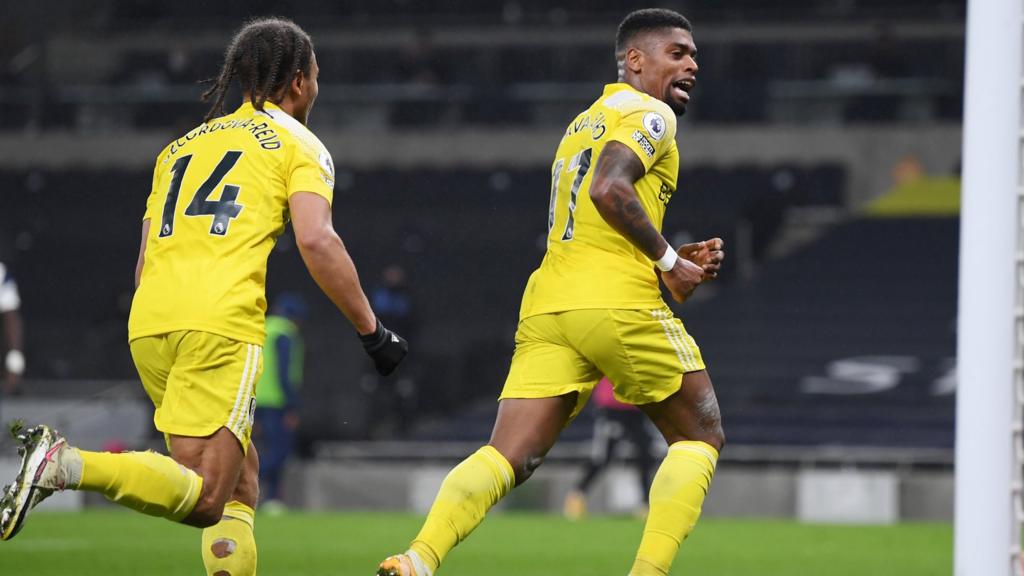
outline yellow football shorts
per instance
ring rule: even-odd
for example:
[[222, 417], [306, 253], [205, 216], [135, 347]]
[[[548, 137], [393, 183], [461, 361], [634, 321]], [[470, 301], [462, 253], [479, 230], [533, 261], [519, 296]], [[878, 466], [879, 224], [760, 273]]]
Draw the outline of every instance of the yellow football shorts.
[[255, 406], [255, 387], [263, 368], [261, 347], [210, 333], [195, 331], [177, 331], [162, 335], [139, 338], [130, 343], [131, 353], [145, 389], [155, 407], [154, 422], [156, 428], [167, 436], [208, 437], [224, 426], [237, 437], [245, 453], [249, 446]]
[[661, 401], [680, 389], [683, 374], [705, 369], [699, 347], [667, 306], [663, 308], [644, 310], [608, 309], [574, 310], [528, 317], [520, 322], [516, 335], [516, 345], [509, 373], [499, 399], [559, 397], [570, 392], [579, 392], [573, 419], [586, 403], [597, 381], [604, 375], [613, 383], [615, 397], [622, 402], [638, 405]]

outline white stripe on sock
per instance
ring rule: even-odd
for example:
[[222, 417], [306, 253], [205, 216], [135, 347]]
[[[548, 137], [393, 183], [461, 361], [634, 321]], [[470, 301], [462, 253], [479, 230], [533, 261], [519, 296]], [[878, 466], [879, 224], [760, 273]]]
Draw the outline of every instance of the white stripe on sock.
[[424, 561], [420, 557], [416, 552], [410, 549], [405, 554], [413, 565], [415, 572], [415, 576], [433, 576], [431, 571]]
[[501, 471], [506, 483], [506, 493], [512, 490], [514, 486], [514, 477], [510, 477], [505, 466], [487, 451], [481, 451], [481, 453], [494, 463]]
[[189, 489], [185, 496], [172, 513], [171, 516], [177, 519], [183, 511], [183, 507], [191, 500], [192, 495], [196, 488], [198, 476], [194, 472], [189, 474], [191, 471], [182, 466], [181, 465], [182, 471], [189, 479]]
[[705, 456], [714, 467], [717, 463], [717, 459], [713, 453], [700, 447], [691, 445], [680, 445], [678, 446], [674, 445], [669, 448], [669, 453], [676, 451], [689, 451], [701, 454]]

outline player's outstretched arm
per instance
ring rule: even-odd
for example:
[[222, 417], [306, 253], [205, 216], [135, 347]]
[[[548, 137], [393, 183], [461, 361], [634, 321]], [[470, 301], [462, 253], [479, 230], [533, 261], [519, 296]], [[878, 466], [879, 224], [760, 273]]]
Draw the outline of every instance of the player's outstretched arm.
[[606, 222], [652, 260], [659, 264], [662, 278], [675, 300], [682, 303], [703, 280], [703, 269], [689, 260], [679, 258], [661, 234], [654, 226], [640, 202], [634, 185], [645, 173], [644, 165], [632, 150], [619, 142], [611, 141], [606, 145], [598, 159], [590, 191], [591, 198], [597, 210]]
[[408, 347], [405, 340], [384, 327], [374, 314], [360, 284], [357, 271], [342, 241], [334, 229], [330, 205], [322, 196], [308, 192], [297, 192], [289, 198], [289, 208], [298, 248], [307, 268], [316, 282], [328, 297], [351, 322], [359, 334], [366, 352], [372, 357], [379, 372], [386, 375], [394, 370], [407, 352]]

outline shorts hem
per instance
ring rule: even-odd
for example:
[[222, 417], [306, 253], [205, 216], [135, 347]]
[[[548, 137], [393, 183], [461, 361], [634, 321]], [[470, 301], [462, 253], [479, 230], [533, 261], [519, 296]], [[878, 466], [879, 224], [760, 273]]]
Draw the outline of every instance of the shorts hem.
[[613, 390], [613, 395], [615, 399], [623, 403], [638, 406], [660, 402], [682, 389], [683, 381], [685, 375], [706, 370], [706, 367], [702, 366], [700, 369], [688, 370], [681, 372], [678, 384], [672, 389], [659, 390], [659, 393], [654, 395], [654, 399], [648, 402], [636, 403], [629, 399], [624, 398], [620, 398], [618, 394]]
[[577, 385], [568, 385], [556, 387], [547, 390], [529, 391], [521, 391], [511, 392], [507, 394], [503, 392], [499, 395], [498, 400], [509, 399], [530, 399], [553, 398], [565, 395], [573, 392], [582, 393], [588, 383], [581, 383]]
[[208, 438], [223, 428], [227, 429], [238, 441], [242, 449], [244, 454], [247, 454], [248, 445], [251, 441], [251, 433], [249, 438], [244, 438], [226, 425], [228, 424], [217, 424], [204, 427], [186, 427], [156, 426], [158, 431], [167, 436], [171, 435], [192, 438]]

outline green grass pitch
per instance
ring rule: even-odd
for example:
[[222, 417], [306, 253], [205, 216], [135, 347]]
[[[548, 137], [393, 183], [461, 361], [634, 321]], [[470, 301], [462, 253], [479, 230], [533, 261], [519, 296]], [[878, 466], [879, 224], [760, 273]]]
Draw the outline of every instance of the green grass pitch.
[[[952, 528], [946, 524], [906, 524], [888, 527], [803, 525], [787, 521], [710, 519], [701, 521], [691, 538], [685, 543], [671, 573], [675, 575], [756, 576], [934, 576], [952, 573]], [[203, 575], [197, 530], [122, 511], [94, 511], [80, 514], [38, 513], [31, 516], [20, 534], [12, 541], [0, 543], [0, 574], [43, 576]], [[519, 513], [497, 513], [488, 518], [472, 537], [453, 551], [438, 576], [622, 576], [627, 574], [643, 525], [633, 518], [597, 517], [573, 523], [554, 516]], [[412, 515], [361, 513], [298, 513], [277, 517], [257, 516], [260, 576], [373, 576], [377, 562], [390, 553], [403, 550], [423, 519]]]

